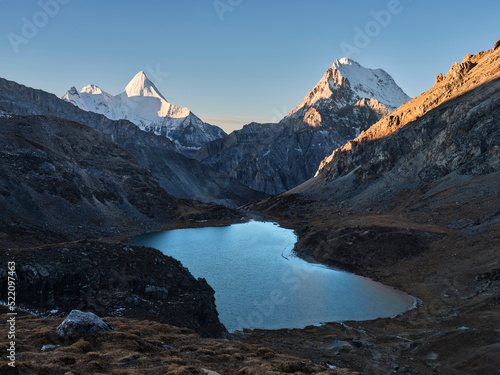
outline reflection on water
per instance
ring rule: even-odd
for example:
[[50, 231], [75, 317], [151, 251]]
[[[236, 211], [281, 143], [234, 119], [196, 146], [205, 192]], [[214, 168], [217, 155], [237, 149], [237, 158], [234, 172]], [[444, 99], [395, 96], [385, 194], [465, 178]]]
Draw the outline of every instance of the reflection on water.
[[299, 328], [325, 322], [348, 320], [366, 320], [397, 315], [411, 308], [415, 301], [413, 297], [372, 280], [349, 273], [306, 262], [294, 256], [292, 250], [296, 241], [294, 232], [280, 227], [273, 223], [252, 221], [227, 227], [213, 227], [175, 230], [145, 235], [133, 239], [129, 243], [153, 247], [181, 261], [195, 277], [204, 277], [216, 292], [215, 296], [221, 322], [231, 331], [246, 328], [276, 329], [281, 328]]

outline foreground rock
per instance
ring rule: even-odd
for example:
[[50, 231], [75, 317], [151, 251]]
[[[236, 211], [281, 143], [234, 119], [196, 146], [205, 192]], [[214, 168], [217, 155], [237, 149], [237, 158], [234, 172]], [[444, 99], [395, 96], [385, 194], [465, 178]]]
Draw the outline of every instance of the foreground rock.
[[[170, 257], [163, 255], [160, 251], [149, 248], [97, 242], [79, 241], [81, 242], [47, 246], [39, 248], [19, 250], [0, 250], [0, 258], [16, 262], [17, 286], [17, 304], [46, 313], [57, 309], [57, 314], [66, 315], [73, 309], [91, 311], [100, 316], [120, 316], [132, 318], [153, 320], [195, 330], [202, 336], [213, 337], [226, 337], [227, 331], [218, 319], [213, 290], [204, 279], [196, 280], [180, 262]], [[0, 269], [0, 299], [6, 300], [7, 282], [6, 269]]]
[[63, 337], [68, 337], [77, 334], [92, 333], [106, 331], [113, 331], [114, 329], [111, 325], [105, 322], [96, 315], [91, 312], [84, 312], [77, 310], [72, 310], [66, 319], [57, 327], [56, 332], [59, 335]]

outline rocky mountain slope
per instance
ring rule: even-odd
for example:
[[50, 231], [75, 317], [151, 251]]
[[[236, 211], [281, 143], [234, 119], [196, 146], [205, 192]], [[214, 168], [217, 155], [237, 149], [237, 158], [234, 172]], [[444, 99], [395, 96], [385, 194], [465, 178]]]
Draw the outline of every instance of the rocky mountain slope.
[[177, 199], [167, 193], [153, 177], [150, 171], [139, 165], [132, 155], [124, 149], [89, 127], [56, 117], [2, 115], [0, 119], [0, 247], [19, 247], [86, 238], [130, 235], [134, 233], [157, 230], [178, 220], [197, 220], [233, 218], [239, 217], [237, 213], [220, 206], [205, 205], [198, 202]]
[[238, 131], [233, 132], [226, 138], [217, 140], [204, 145], [196, 157], [201, 161], [237, 179], [251, 188], [273, 194], [289, 190], [313, 176], [321, 160], [333, 150], [354, 138], [390, 111], [409, 99], [386, 72], [380, 69], [374, 70], [365, 68], [352, 60], [346, 58], [335, 61], [319, 82], [306, 96], [296, 109], [277, 124], [250, 124]]
[[[239, 374], [278, 374], [357, 375], [358, 373], [339, 368], [333, 369], [328, 367], [328, 363], [316, 363], [303, 356], [293, 356], [286, 353], [281, 353], [261, 345], [244, 343], [237, 340], [225, 340], [201, 337], [189, 329], [175, 327], [157, 322], [115, 317], [104, 317], [104, 320], [115, 328], [115, 332], [102, 332], [86, 335], [78, 335], [68, 338], [62, 338], [55, 333], [56, 327], [63, 321], [61, 317], [41, 318], [31, 315], [17, 316], [16, 329], [19, 336], [23, 338], [22, 359], [16, 362], [16, 368], [12, 369], [8, 364], [7, 355], [0, 357], [0, 372], [8, 375], [12, 373], [64, 375], [70, 373], [77, 375], [107, 373], [111, 370], [116, 374], [130, 374], [153, 375], [159, 374], [174, 375], [199, 374], [212, 375]], [[0, 319], [7, 321], [9, 317], [4, 306], [0, 306]], [[0, 337], [0, 346], [7, 348], [10, 344], [6, 335]], [[44, 345], [53, 345], [57, 347], [54, 351], [40, 351]]]
[[500, 365], [499, 331], [500, 320], [498, 252], [500, 248], [500, 198], [498, 191], [500, 176], [500, 51], [498, 42], [492, 50], [466, 56], [461, 64], [455, 63], [445, 77], [440, 73], [433, 88], [391, 113], [326, 159], [315, 177], [294, 189], [252, 206], [272, 216], [284, 226], [295, 229], [299, 238], [295, 250], [323, 263], [334, 265], [371, 277], [403, 290], [421, 299], [421, 307], [395, 319], [350, 323], [310, 329], [304, 338], [303, 331], [292, 336], [282, 332], [270, 335], [262, 341], [257, 332], [251, 341], [270, 345], [276, 350], [304, 353], [312, 345], [311, 355], [318, 359], [333, 354], [322, 343], [332, 337], [348, 346], [348, 350], [338, 350], [334, 362], [361, 371], [376, 374], [399, 373], [427, 373], [480, 374], [497, 372]]
[[[227, 337], [229, 333], [219, 321], [215, 303], [214, 292], [204, 279], [195, 279], [180, 262], [154, 249], [141, 247], [90, 241], [85, 240], [81, 242], [52, 245], [26, 250], [0, 250], [0, 258], [16, 262], [17, 304], [23, 308], [37, 311], [42, 315], [65, 316], [73, 309], [91, 311], [100, 316], [113, 316], [155, 321], [192, 329], [204, 337]], [[1, 300], [7, 300], [7, 269], [3, 268], [0, 272]]]
[[141, 165], [151, 170], [155, 178], [165, 190], [178, 198], [195, 199], [203, 202], [219, 204], [235, 207], [264, 197], [264, 195], [256, 192], [235, 180], [228, 177], [224, 174], [177, 153], [177, 147], [174, 142], [163, 136], [142, 130], [128, 120], [111, 120], [103, 115], [85, 111], [44, 91], [34, 89], [0, 78], [0, 112], [23, 115], [44, 115], [55, 116], [84, 124], [100, 132], [113, 141], [117, 143], [133, 154]]
[[58, 241], [62, 240], [123, 234], [139, 230], [151, 230], [159, 227], [160, 223], [172, 222], [179, 217], [177, 200], [162, 189], [148, 170], [140, 166], [128, 152], [99, 133], [84, 125], [53, 117], [37, 116], [1, 116], [0, 121], [0, 205], [2, 209], [0, 215], [1, 241], [4, 246], [19, 246], [23, 244]]
[[472, 55], [466, 55], [461, 64], [454, 63], [445, 78], [439, 75], [433, 88], [402, 106], [351, 141], [337, 150], [323, 161], [315, 178], [294, 191], [318, 191], [326, 188], [330, 197], [332, 192], [338, 189], [337, 197], [351, 195], [361, 190], [370, 192], [365, 200], [377, 198], [376, 191], [385, 198], [392, 196], [403, 189], [413, 189], [449, 176], [464, 178], [491, 173], [499, 169], [498, 106], [500, 99], [499, 87], [500, 68], [499, 51], [498, 49]]
[[88, 85], [78, 92], [74, 86], [61, 98], [84, 110], [105, 115], [108, 118], [115, 120], [126, 119], [137, 125], [141, 129], [158, 135], [162, 135], [175, 142], [179, 151], [188, 157], [194, 155], [204, 143], [227, 136], [223, 130], [215, 126], [205, 123], [196, 116], [187, 108], [178, 107], [168, 102], [155, 86], [147, 77], [142, 70], [130, 81], [123, 92], [115, 96], [110, 95], [94, 85]]

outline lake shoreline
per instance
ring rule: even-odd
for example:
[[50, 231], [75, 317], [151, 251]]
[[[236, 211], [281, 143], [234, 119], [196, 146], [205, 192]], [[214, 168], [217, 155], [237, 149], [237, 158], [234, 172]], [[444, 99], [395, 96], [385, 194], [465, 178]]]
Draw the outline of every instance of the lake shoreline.
[[[296, 231], [298, 238], [295, 251], [323, 264], [336, 266], [383, 283], [414, 296], [420, 301], [419, 306], [396, 317], [359, 322], [328, 323], [320, 327], [311, 326], [301, 330], [255, 331], [248, 330], [241, 333], [240, 339], [246, 342], [269, 346], [276, 350], [305, 354], [315, 361], [334, 360], [334, 364], [369, 373], [382, 374], [393, 372], [430, 373], [438, 370], [454, 374], [461, 367], [464, 373], [488, 373], [484, 369], [500, 368], [498, 350], [491, 346], [500, 340], [500, 316], [498, 296], [500, 289], [497, 272], [486, 272], [498, 263], [499, 236], [493, 222], [470, 235], [469, 228], [455, 228], [452, 224], [457, 214], [451, 210], [430, 223], [426, 210], [386, 211], [384, 204], [373, 207], [345, 207], [340, 203], [315, 201], [291, 194], [277, 196], [249, 207], [253, 209], [261, 210], [282, 226]], [[344, 343], [337, 350], [327, 349], [333, 338]], [[481, 210], [462, 212], [462, 218], [480, 214]], [[394, 248], [395, 244], [407, 249], [418, 250], [404, 254]], [[404, 204], [408, 199], [404, 196], [399, 198]], [[488, 216], [476, 222], [487, 222]], [[458, 353], [468, 353], [466, 358]]]
[[[448, 369], [454, 369], [461, 359], [446, 351], [449, 346], [473, 346], [474, 350], [482, 350], [480, 344], [488, 345], [493, 336], [498, 336], [498, 315], [494, 315], [495, 307], [494, 297], [498, 286], [489, 275], [477, 276], [471, 260], [477, 261], [479, 265], [493, 262], [492, 251], [478, 257], [477, 249], [494, 248], [494, 240], [484, 236], [466, 241], [457, 239], [457, 234], [451, 233], [446, 237], [437, 239], [435, 235], [429, 236], [430, 250], [393, 266], [385, 266], [374, 269], [363, 268], [356, 264], [350, 264], [351, 270], [356, 267], [355, 273], [383, 283], [403, 291], [422, 300], [422, 305], [395, 317], [360, 322], [348, 321], [307, 327], [299, 329], [263, 330], [246, 330], [232, 334], [233, 340], [249, 345], [268, 348], [274, 352], [283, 353], [317, 363], [325, 363], [371, 373], [381, 373], [392, 372], [397, 366], [407, 372], [412, 370], [427, 373], [437, 366]], [[376, 225], [408, 227], [407, 220], [399, 218], [393, 220], [387, 217], [361, 212], [342, 215], [328, 207], [314, 207], [314, 216], [307, 212], [303, 217], [292, 218], [267, 212], [262, 216], [285, 228], [294, 229], [298, 237], [298, 242], [294, 250], [298, 255], [303, 254], [311, 256], [305, 241], [316, 233], [324, 238], [323, 229], [331, 231], [340, 226], [362, 230], [367, 227], [376, 229]], [[453, 246], [462, 242], [461, 252], [477, 255], [459, 258], [467, 261], [464, 266], [447, 269], [436, 268], [437, 262], [428, 262], [428, 256], [437, 251], [442, 252], [441, 263], [454, 259]], [[236, 219], [194, 223], [178, 223], [178, 227], [207, 226], [226, 226], [236, 222], [245, 222], [252, 218]], [[102, 242], [118, 242], [124, 238], [105, 238]], [[409, 224], [417, 229], [422, 229], [422, 224]], [[431, 359], [430, 353], [438, 353], [438, 359]], [[327, 349], [335, 341], [337, 349]], [[479, 338], [474, 342], [470, 341], [470, 335]], [[464, 272], [467, 266], [471, 269]], [[492, 287], [484, 287], [485, 283]]]
[[248, 221], [224, 227], [187, 228], [151, 233], [130, 239], [127, 244], [151, 247], [177, 259], [197, 277], [205, 278], [216, 292], [216, 300], [221, 320], [231, 332], [248, 328], [273, 329], [306, 327], [311, 324], [318, 325], [324, 322], [336, 322], [350, 320], [362, 321], [396, 316], [416, 306], [415, 298], [395, 288], [352, 273], [309, 261], [293, 252], [297, 239], [295, 231], [283, 228], [273, 221], [256, 221], [254, 216]]

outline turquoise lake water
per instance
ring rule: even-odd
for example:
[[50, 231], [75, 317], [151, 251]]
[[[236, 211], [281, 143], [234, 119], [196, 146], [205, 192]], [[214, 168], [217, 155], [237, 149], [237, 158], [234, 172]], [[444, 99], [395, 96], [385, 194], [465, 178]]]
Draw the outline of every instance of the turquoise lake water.
[[153, 247], [181, 261], [195, 277], [205, 278], [215, 291], [216, 302], [221, 322], [232, 332], [244, 328], [261, 328], [265, 329], [298, 328], [328, 322], [350, 320], [368, 320], [383, 317], [393, 317], [415, 306], [415, 298], [393, 288], [360, 276], [310, 263], [295, 256], [292, 250], [297, 239], [294, 232], [269, 222], [251, 221], [226, 227], [212, 227], [174, 230], [144, 235], [130, 240], [131, 244]]

